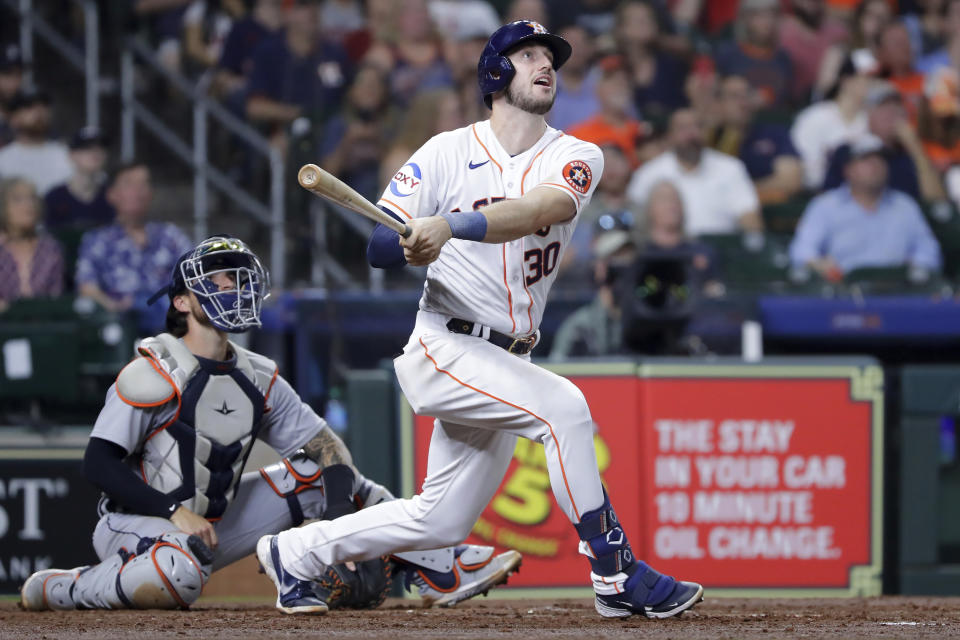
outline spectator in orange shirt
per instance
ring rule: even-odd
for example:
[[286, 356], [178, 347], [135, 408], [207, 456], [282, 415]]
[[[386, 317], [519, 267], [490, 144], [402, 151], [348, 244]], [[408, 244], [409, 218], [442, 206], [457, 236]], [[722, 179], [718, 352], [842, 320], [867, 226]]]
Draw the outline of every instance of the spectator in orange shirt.
[[924, 83], [924, 76], [915, 69], [909, 33], [903, 21], [895, 20], [885, 26], [879, 34], [877, 54], [878, 58], [880, 75], [885, 78], [898, 89], [902, 96], [911, 122], [916, 123], [923, 95]]
[[600, 61], [601, 76], [597, 84], [596, 94], [600, 105], [600, 110], [595, 116], [571, 127], [568, 132], [572, 136], [599, 145], [613, 144], [621, 149], [628, 160], [632, 169], [636, 169], [641, 163], [642, 159], [639, 154], [640, 143], [645, 136], [646, 124], [632, 117], [632, 95], [630, 78], [623, 61], [619, 56], [610, 56]]
[[925, 98], [921, 104], [918, 131], [927, 155], [935, 168], [942, 174], [955, 165], [960, 165], [960, 75], [957, 70], [949, 67], [942, 67], [928, 76], [925, 83]]

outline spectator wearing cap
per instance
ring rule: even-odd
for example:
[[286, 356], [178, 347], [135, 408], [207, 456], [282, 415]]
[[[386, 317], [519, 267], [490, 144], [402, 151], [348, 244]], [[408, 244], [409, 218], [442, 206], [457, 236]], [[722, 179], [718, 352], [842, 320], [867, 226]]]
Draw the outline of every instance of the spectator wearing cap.
[[46, 227], [54, 231], [63, 229], [86, 230], [110, 224], [114, 219], [115, 211], [106, 198], [105, 169], [107, 158], [107, 141], [102, 131], [96, 127], [84, 127], [75, 133], [70, 142], [70, 159], [75, 171], [67, 182], [51, 189], [44, 198], [46, 205]]
[[710, 133], [710, 141], [713, 148], [738, 158], [743, 162], [756, 188], [761, 205], [781, 203], [800, 192], [803, 187], [803, 166], [785, 125], [775, 122], [757, 123], [754, 116], [759, 102], [745, 77], [732, 75], [721, 80], [719, 108], [721, 123]]
[[339, 109], [349, 78], [349, 65], [345, 52], [337, 44], [324, 40], [321, 36], [318, 10], [315, 2], [308, 0], [296, 0], [286, 11], [284, 18], [285, 27], [282, 32], [264, 39], [255, 49], [249, 81], [246, 108], [247, 117], [254, 122], [279, 129], [300, 118], [305, 118], [308, 129], [311, 124], [321, 128], [328, 117]]
[[15, 96], [9, 105], [10, 121], [15, 133], [15, 140], [0, 150], [0, 178], [23, 177], [33, 182], [41, 196], [45, 195], [51, 188], [68, 180], [73, 171], [66, 145], [59, 141], [50, 140], [48, 136], [50, 121], [50, 102], [47, 95], [34, 91], [22, 91]]
[[4, 311], [12, 301], [21, 298], [58, 296], [62, 293], [64, 281], [64, 266], [62, 252], [56, 240], [42, 230], [42, 203], [33, 184], [22, 178], [13, 178], [0, 183], [0, 312]]
[[107, 190], [107, 199], [116, 211], [115, 224], [86, 232], [81, 239], [76, 272], [76, 284], [81, 295], [91, 298], [109, 311], [123, 311], [133, 308], [144, 309], [147, 298], [169, 280], [169, 275], [179, 256], [193, 246], [186, 235], [171, 223], [147, 221], [152, 196], [149, 167], [141, 163], [132, 162], [118, 167]]
[[618, 52], [623, 56], [634, 93], [633, 100], [645, 120], [664, 121], [674, 109], [685, 105], [684, 84], [688, 71], [687, 64], [661, 47], [663, 29], [652, 2], [630, 0], [617, 6], [614, 36]]
[[867, 132], [867, 116], [865, 108], [865, 101], [870, 81], [868, 74], [857, 71], [849, 56], [841, 68], [836, 85], [828, 93], [826, 99], [812, 104], [802, 110], [795, 118], [791, 131], [792, 142], [802, 158], [804, 169], [804, 183], [808, 189], [816, 191], [823, 185], [830, 156], [838, 146], [851, 142]]
[[915, 200], [908, 195], [889, 186], [887, 165], [882, 140], [868, 134], [851, 145], [844, 167], [845, 181], [843, 185], [818, 196], [809, 204], [800, 221], [790, 248], [790, 260], [796, 268], [811, 268], [827, 280], [836, 281], [852, 270], [865, 267], [893, 267], [905, 265], [928, 273], [939, 270], [941, 262], [940, 249]]
[[706, 147], [704, 127], [698, 115], [692, 109], [680, 109], [671, 116], [667, 135], [669, 148], [636, 171], [633, 175], [627, 190], [628, 199], [644, 207], [654, 186], [659, 182], [668, 181], [674, 184], [682, 197], [685, 213], [685, 232], [690, 235], [735, 233], [739, 230], [760, 231], [763, 227], [757, 192], [742, 161], [728, 155]]
[[582, 27], [572, 24], [557, 33], [572, 45], [572, 55], [557, 73], [557, 89], [554, 105], [547, 117], [551, 126], [560, 130], [566, 131], [573, 125], [581, 122], [595, 115], [600, 109], [596, 91], [601, 71], [594, 65], [595, 47], [593, 37]]
[[848, 34], [845, 25], [825, 10], [825, 0], [788, 0], [789, 10], [782, 17], [779, 24], [779, 40], [781, 45], [791, 59], [794, 71], [792, 95], [805, 102], [813, 87], [825, 53], [833, 45], [845, 42]]
[[567, 132], [576, 138], [602, 146], [609, 144], [618, 146], [628, 161], [632, 171], [642, 163], [638, 152], [647, 130], [646, 124], [635, 118], [631, 93], [630, 76], [622, 58], [618, 56], [608, 56], [598, 63], [601, 74], [596, 87], [596, 94], [600, 109], [595, 115], [569, 127]]
[[752, 86], [761, 93], [764, 107], [784, 107], [795, 101], [792, 91], [793, 66], [785, 50], [780, 47], [778, 40], [778, 26], [780, 17], [779, 0], [742, 0], [734, 29], [735, 41], [718, 46], [715, 56], [717, 68], [721, 76], [736, 74], [745, 77]]
[[[884, 82], [877, 82], [869, 89], [866, 100], [868, 132], [879, 139], [883, 145], [883, 151], [889, 170], [889, 183], [891, 188], [901, 191], [918, 201], [935, 202], [946, 198], [939, 175], [930, 162], [918, 136], [908, 119], [901, 95], [894, 86]], [[839, 145], [831, 156], [823, 186], [824, 190], [838, 188], [844, 181], [845, 169], [850, 152], [850, 144]]]
[[0, 148], [10, 142], [14, 136], [13, 130], [9, 122], [8, 104], [15, 95], [20, 92], [23, 86], [23, 69], [19, 47], [15, 44], [0, 44]]

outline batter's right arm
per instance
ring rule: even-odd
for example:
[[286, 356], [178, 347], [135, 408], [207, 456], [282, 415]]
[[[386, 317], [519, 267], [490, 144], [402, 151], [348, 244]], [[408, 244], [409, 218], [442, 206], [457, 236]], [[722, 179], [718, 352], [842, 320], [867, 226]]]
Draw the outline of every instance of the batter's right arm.
[[454, 213], [411, 220], [409, 224], [413, 231], [410, 237], [399, 239], [407, 263], [416, 266], [427, 265], [437, 259], [444, 244], [452, 237], [497, 244], [511, 241], [531, 234], [544, 227], [569, 221], [577, 214], [576, 206], [572, 199], [560, 191], [546, 187], [536, 187], [521, 198], [499, 202], [485, 207], [482, 212], [478, 210], [461, 213]]

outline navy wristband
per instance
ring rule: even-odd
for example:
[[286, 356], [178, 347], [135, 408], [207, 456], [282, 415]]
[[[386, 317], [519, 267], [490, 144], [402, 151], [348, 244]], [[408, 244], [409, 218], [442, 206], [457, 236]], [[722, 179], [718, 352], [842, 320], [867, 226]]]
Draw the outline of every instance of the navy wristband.
[[440, 213], [439, 215], [447, 221], [452, 231], [452, 237], [460, 239], [482, 242], [487, 233], [487, 220], [482, 212], [475, 210], [474, 211], [460, 212]]

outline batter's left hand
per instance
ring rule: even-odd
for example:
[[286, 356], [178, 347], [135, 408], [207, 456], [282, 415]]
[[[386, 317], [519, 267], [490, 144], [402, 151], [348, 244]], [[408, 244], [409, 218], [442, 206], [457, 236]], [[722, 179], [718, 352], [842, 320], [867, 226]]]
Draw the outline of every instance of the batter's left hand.
[[399, 241], [404, 250], [404, 255], [407, 263], [413, 266], [422, 266], [430, 264], [437, 259], [444, 244], [453, 236], [449, 225], [445, 219], [439, 216], [414, 219], [407, 222], [414, 232], [407, 238], [400, 237]]

